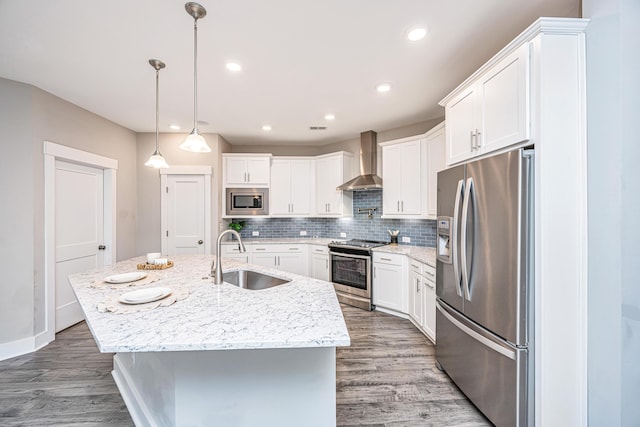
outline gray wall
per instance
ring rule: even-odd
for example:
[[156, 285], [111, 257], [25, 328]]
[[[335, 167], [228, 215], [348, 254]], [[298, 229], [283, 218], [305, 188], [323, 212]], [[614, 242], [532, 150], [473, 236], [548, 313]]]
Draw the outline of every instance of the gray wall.
[[[137, 156], [139, 160], [137, 166], [137, 185], [138, 201], [137, 205], [139, 222], [137, 232], [138, 254], [160, 251], [161, 245], [160, 177], [159, 170], [144, 166], [146, 161], [155, 150], [155, 133], [142, 133], [137, 135]], [[219, 189], [221, 182], [221, 158], [220, 153], [222, 149], [228, 149], [228, 143], [216, 134], [203, 134], [208, 144], [212, 149], [212, 153], [191, 153], [180, 149], [179, 145], [184, 141], [186, 134], [171, 134], [159, 135], [159, 147], [161, 152], [170, 166], [211, 166], [213, 170], [212, 181], [212, 239], [216, 238], [218, 229], [220, 200]]]
[[638, 425], [640, 418], [640, 363], [640, 286], [637, 269], [640, 264], [640, 198], [635, 188], [640, 179], [640, 169], [637, 164], [640, 153], [636, 128], [640, 102], [638, 78], [640, 74], [640, 33], [636, 24], [640, 21], [640, 3], [636, 0], [583, 0], [583, 15], [592, 20], [587, 30], [588, 179], [589, 251], [588, 361], [589, 425]]
[[36, 335], [44, 330], [44, 170], [43, 141], [49, 141], [116, 159], [119, 163], [117, 177], [117, 259], [125, 259], [136, 255], [136, 140], [133, 132], [32, 86], [0, 78], [0, 129], [2, 152], [0, 159], [0, 231], [0, 255], [6, 268], [2, 286], [6, 296], [0, 299], [0, 344]]

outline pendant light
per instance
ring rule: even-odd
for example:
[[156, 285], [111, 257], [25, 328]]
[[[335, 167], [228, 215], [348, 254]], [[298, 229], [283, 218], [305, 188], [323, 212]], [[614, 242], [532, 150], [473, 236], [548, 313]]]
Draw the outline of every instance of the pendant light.
[[193, 2], [185, 3], [185, 8], [188, 14], [194, 18], [194, 122], [193, 129], [182, 144], [180, 146], [181, 149], [188, 151], [200, 153], [205, 152], [211, 152], [211, 148], [207, 144], [205, 139], [200, 133], [197, 127], [197, 25], [198, 19], [204, 18], [206, 15], [206, 11], [204, 7], [197, 3]]
[[159, 114], [159, 70], [165, 68], [165, 64], [161, 61], [156, 59], [150, 59], [149, 63], [156, 71], [156, 130], [155, 139], [156, 145], [155, 151], [153, 154], [145, 164], [145, 166], [153, 167], [158, 169], [165, 168], [169, 168], [169, 166], [166, 162], [164, 158], [161, 154], [159, 150], [159, 126], [158, 122]]

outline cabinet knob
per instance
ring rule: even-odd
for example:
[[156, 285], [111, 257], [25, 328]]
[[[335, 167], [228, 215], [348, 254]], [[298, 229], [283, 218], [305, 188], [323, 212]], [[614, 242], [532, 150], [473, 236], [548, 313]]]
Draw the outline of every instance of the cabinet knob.
[[203, 240], [198, 240], [197, 244], [198, 243], [200, 245], [202, 245], [204, 243]]
[[98, 250], [105, 250], [106, 248], [106, 246], [104, 245], [99, 245], [98, 248]]

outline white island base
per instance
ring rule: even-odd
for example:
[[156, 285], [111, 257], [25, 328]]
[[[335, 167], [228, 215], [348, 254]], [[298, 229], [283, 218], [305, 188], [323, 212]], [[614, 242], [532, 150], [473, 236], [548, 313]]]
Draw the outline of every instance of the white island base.
[[336, 422], [336, 375], [335, 347], [308, 348], [200, 351], [145, 352], [117, 353], [114, 357], [113, 376], [136, 426], [334, 426]]

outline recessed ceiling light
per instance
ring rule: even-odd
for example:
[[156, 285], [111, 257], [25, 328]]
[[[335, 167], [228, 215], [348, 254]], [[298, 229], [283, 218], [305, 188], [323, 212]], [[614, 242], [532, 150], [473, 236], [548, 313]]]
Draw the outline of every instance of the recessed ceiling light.
[[381, 93], [390, 91], [391, 87], [392, 86], [388, 83], [381, 83], [376, 86], [376, 90]]
[[272, 129], [273, 128], [269, 125], [263, 125], [262, 128], [263, 131], [271, 131]]
[[170, 127], [169, 128], [173, 130], [179, 130], [182, 128], [178, 125], [172, 124], [168, 126]]
[[331, 114], [326, 114], [324, 118], [327, 120], [333, 120], [335, 119], [335, 115]]
[[415, 28], [411, 30], [407, 33], [407, 39], [411, 41], [417, 41], [422, 39], [426, 36], [427, 32], [427, 28], [423, 28], [419, 27], [421, 28]]
[[240, 64], [230, 62], [226, 64], [226, 68], [231, 71], [236, 72], [241, 71], [242, 68]]

